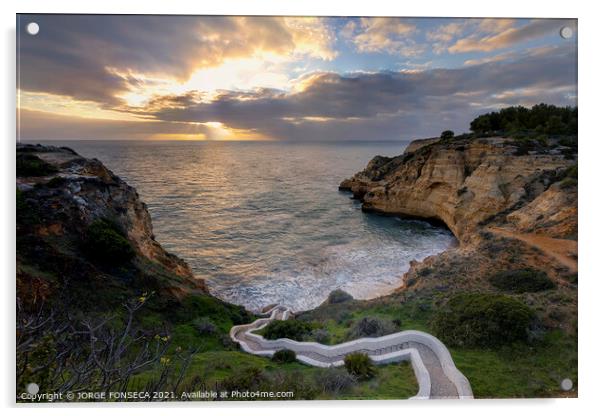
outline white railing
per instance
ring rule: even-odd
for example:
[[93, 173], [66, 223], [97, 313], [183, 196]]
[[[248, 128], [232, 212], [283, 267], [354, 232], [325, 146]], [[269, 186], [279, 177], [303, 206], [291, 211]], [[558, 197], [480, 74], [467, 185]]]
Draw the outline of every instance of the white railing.
[[[417, 349], [408, 347], [386, 353], [371, 354], [370, 352], [391, 347], [412, 343], [422, 344], [432, 350], [440, 363], [446, 377], [454, 384], [459, 398], [464, 399], [474, 398], [472, 392], [469, 381], [456, 367], [450, 353], [442, 342], [435, 337], [422, 331], [408, 330], [376, 338], [363, 338], [335, 345], [325, 345], [314, 342], [301, 342], [285, 338], [274, 340], [268, 340], [252, 332], [262, 329], [281, 312], [282, 320], [286, 320], [290, 314], [290, 309], [280, 306], [276, 306], [266, 313], [269, 317], [259, 319], [249, 324], [233, 326], [230, 332], [231, 339], [239, 344], [244, 351], [256, 355], [270, 357], [278, 350], [285, 349], [295, 351], [298, 360], [312, 366], [323, 367], [335, 367], [344, 365], [344, 361], [340, 357], [356, 351], [367, 350], [370, 357], [376, 365], [410, 360], [419, 385], [419, 390], [414, 399], [426, 399], [431, 397], [431, 379], [430, 374]], [[321, 361], [311, 357], [312, 353], [322, 355], [327, 360]], [[252, 348], [246, 340], [260, 347]]]

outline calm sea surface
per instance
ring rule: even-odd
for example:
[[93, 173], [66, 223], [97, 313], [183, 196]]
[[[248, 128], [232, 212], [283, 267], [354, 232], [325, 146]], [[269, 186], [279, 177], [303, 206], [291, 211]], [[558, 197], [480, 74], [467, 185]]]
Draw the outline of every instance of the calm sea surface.
[[358, 202], [336, 189], [341, 180], [364, 168], [368, 161], [377, 154], [390, 156], [400, 154], [407, 143], [342, 143], [204, 142], [70, 141], [51, 144], [67, 145], [86, 157], [97, 157], [110, 169], [137, 189], [150, 211], [157, 240], [168, 250], [185, 259], [198, 277], [205, 279], [212, 293], [221, 298], [254, 310], [276, 302], [301, 310], [318, 306], [333, 289], [343, 289], [357, 298], [372, 298], [387, 293], [400, 286], [402, 277], [412, 259], [420, 259], [444, 250], [455, 240], [450, 232], [419, 221], [413, 221], [362, 213]]

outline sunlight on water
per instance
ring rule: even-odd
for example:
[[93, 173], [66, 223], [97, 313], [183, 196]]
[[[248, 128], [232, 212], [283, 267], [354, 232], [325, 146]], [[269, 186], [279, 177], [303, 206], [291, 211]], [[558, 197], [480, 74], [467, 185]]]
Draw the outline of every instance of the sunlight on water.
[[273, 303], [281, 303], [297, 310], [312, 308], [322, 303], [332, 290], [340, 288], [359, 298], [371, 298], [388, 293], [400, 286], [402, 277], [410, 262], [445, 250], [454, 240], [450, 232], [419, 221], [410, 221], [361, 213], [359, 202], [351, 200], [348, 194], [336, 191], [340, 181], [362, 169], [374, 155], [397, 155], [403, 151], [404, 143], [295, 144], [291, 143], [239, 142], [62, 142], [85, 156], [97, 158], [137, 189], [150, 211], [157, 240], [168, 250], [185, 259], [198, 277], [205, 278], [213, 295], [254, 310]]

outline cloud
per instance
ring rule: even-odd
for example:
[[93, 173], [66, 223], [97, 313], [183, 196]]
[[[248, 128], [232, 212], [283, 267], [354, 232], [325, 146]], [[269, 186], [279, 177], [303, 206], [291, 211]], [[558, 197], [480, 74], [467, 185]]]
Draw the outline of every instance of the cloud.
[[19, 36], [20, 90], [45, 92], [114, 105], [124, 102], [120, 95], [139, 85], [143, 74], [147, 78], [169, 78], [184, 82], [197, 69], [217, 66], [228, 60], [268, 55], [284, 57], [291, 60], [309, 57], [327, 60], [333, 59], [336, 54], [331, 47], [332, 35], [322, 19], [311, 18], [220, 16], [161, 16], [139, 15], [104, 16], [84, 15], [21, 15], [22, 31], [27, 22], [36, 20], [41, 29], [37, 36]]
[[[508, 105], [531, 105], [542, 101], [559, 105], [576, 105], [576, 43], [561, 42], [531, 49], [514, 48], [495, 54], [471, 54], [460, 68], [433, 68], [410, 62], [404, 65], [412, 70], [337, 73], [333, 71], [318, 71], [307, 58], [326, 60], [337, 58], [333, 46], [333, 31], [326, 18], [270, 18], [167, 16], [112, 16], [108, 17], [43, 15], [35, 16], [42, 30], [37, 37], [20, 36], [21, 73], [21, 136], [25, 138], [198, 138], [209, 139], [258, 138], [288, 140], [310, 140], [407, 139], [438, 134], [446, 128], [465, 132], [471, 119], [480, 113]], [[500, 48], [539, 37], [567, 21], [492, 19], [446, 20], [429, 32], [409, 19], [386, 18], [348, 19], [337, 35], [358, 51], [411, 54], [425, 47], [415, 42], [417, 34], [444, 53], [453, 47], [473, 48], [467, 39], [481, 39], [486, 48]], [[300, 70], [291, 81], [292, 72], [281, 78], [280, 63], [293, 61]], [[338, 68], [334, 61], [327, 68]]]
[[[59, 137], [63, 131], [73, 137], [84, 135], [88, 137], [142, 137], [146, 134], [190, 134], [195, 127], [207, 138], [213, 137], [207, 126], [218, 123], [238, 134], [259, 138], [302, 141], [315, 140], [364, 140], [405, 139], [435, 135], [448, 128], [459, 132], [467, 130], [469, 121], [482, 112], [508, 105], [532, 105], [542, 101], [559, 105], [575, 105], [576, 88], [575, 49], [567, 46], [536, 50], [507, 62], [490, 62], [453, 69], [439, 69], [351, 74], [346, 76], [330, 72], [319, 72], [306, 75], [298, 80], [299, 87], [290, 92], [274, 89], [258, 89], [254, 91], [221, 91], [209, 101], [201, 91], [190, 91], [184, 94], [157, 96], [144, 107], [132, 109], [137, 115], [149, 118], [147, 122], [110, 122], [106, 128], [101, 122], [91, 122], [89, 129], [84, 119], [72, 121], [61, 119], [62, 125], [57, 124], [56, 119], [23, 119], [23, 137], [33, 134], [42, 137], [57, 128]], [[75, 123], [71, 127], [66, 121]]]
[[209, 126], [198, 124], [193, 124], [159, 121], [134, 121], [99, 119], [62, 115], [48, 112], [22, 109], [19, 112], [19, 137], [26, 140], [80, 140], [94, 139], [98, 140], [125, 139], [140, 139], [159, 138], [167, 136], [202, 139], [211, 138], [212, 130]]
[[367, 53], [374, 52], [385, 52], [391, 54], [401, 54], [407, 56], [415, 56], [424, 50], [424, 46], [417, 45], [413, 38], [417, 31], [417, 26], [402, 18], [375, 17], [373, 18], [362, 18], [350, 20], [339, 32], [342, 37], [351, 41], [359, 52]]
[[459, 39], [447, 49], [451, 53], [476, 52], [487, 52], [510, 47], [516, 44], [529, 41], [556, 32], [558, 33], [562, 27], [567, 25], [574, 26], [574, 21], [570, 20], [548, 19], [538, 19], [530, 21], [525, 24], [517, 26], [513, 25], [514, 21], [509, 20], [488, 19], [480, 23], [479, 28], [475, 33], [466, 37]]

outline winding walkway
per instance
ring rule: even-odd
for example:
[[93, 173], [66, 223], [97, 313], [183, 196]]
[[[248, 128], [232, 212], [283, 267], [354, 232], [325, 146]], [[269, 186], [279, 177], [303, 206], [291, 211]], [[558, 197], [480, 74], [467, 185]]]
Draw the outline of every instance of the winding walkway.
[[331, 346], [312, 342], [300, 342], [288, 339], [267, 340], [260, 335], [253, 333], [267, 325], [272, 320], [285, 320], [291, 315], [291, 309], [281, 306], [275, 306], [261, 318], [249, 324], [233, 326], [230, 331], [230, 338], [239, 344], [244, 351], [256, 355], [270, 357], [278, 350], [287, 349], [295, 351], [298, 360], [309, 365], [320, 367], [343, 366], [345, 355], [354, 352], [367, 353], [375, 364], [384, 364], [410, 360], [420, 388], [414, 399], [450, 399], [455, 398], [466, 399], [473, 398], [469, 381], [456, 367], [449, 352], [443, 343], [431, 335], [420, 331], [408, 330], [376, 338], [364, 338]]

